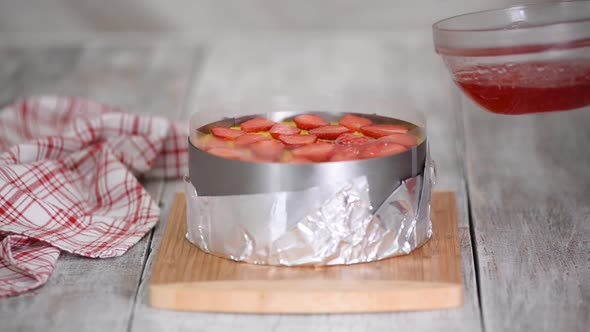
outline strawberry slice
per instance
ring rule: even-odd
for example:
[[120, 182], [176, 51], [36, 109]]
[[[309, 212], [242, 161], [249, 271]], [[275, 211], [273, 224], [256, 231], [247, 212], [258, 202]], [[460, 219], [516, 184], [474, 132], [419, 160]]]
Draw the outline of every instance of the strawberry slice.
[[266, 136], [255, 134], [248, 133], [237, 138], [236, 138], [234, 142], [236, 147], [244, 147], [260, 141], [266, 141], [270, 140], [270, 138]]
[[334, 141], [330, 140], [322, 140], [318, 139], [315, 144], [322, 144], [331, 145], [335, 145]]
[[301, 130], [295, 127], [290, 126], [282, 124], [275, 124], [269, 131], [271, 135], [273, 138], [278, 139], [280, 135], [296, 135], [300, 134]]
[[310, 114], [307, 114], [303, 115], [299, 115], [295, 117], [294, 118], [294, 122], [296, 123], [297, 127], [301, 129], [308, 130], [320, 127], [329, 125], [329, 122], [319, 116]]
[[255, 143], [249, 146], [254, 155], [258, 157], [267, 161], [276, 161], [280, 159], [285, 148], [285, 146], [281, 142], [269, 140], [267, 141], [263, 141]]
[[405, 146], [393, 143], [374, 142], [372, 143], [366, 144], [360, 152], [359, 157], [362, 158], [371, 158], [382, 157], [386, 156], [400, 153], [406, 151], [407, 149]]
[[196, 147], [202, 150], [207, 151], [213, 148], [230, 148], [229, 143], [227, 140], [218, 138], [213, 136], [210, 136], [206, 138], [202, 138], [197, 141]]
[[378, 139], [378, 141], [388, 143], [394, 143], [402, 145], [408, 147], [416, 146], [417, 144], [417, 139], [416, 137], [409, 134], [391, 134], [393, 135], [384, 136]]
[[357, 135], [350, 133], [346, 133], [341, 135], [336, 139], [336, 144], [343, 145], [348, 145], [353, 146], [362, 145], [374, 140], [374, 139], [370, 137]]
[[320, 162], [329, 160], [333, 154], [335, 150], [335, 145], [331, 144], [319, 144], [317, 143], [308, 145], [292, 150], [292, 153], [295, 158], [303, 158], [308, 159], [314, 162]]
[[314, 143], [316, 142], [317, 138], [315, 135], [280, 135], [279, 140], [285, 144], [288, 148], [295, 148]]
[[309, 133], [316, 136], [321, 139], [333, 140], [337, 138], [342, 134], [350, 132], [348, 131], [350, 130], [346, 127], [338, 125], [333, 125], [331, 126], [324, 126], [313, 129], [310, 130]]
[[360, 149], [358, 146], [346, 145], [337, 145], [336, 148], [334, 155], [332, 156], [330, 160], [333, 161], [342, 161], [355, 160], [360, 159], [359, 157]]
[[235, 140], [236, 138], [245, 134], [245, 132], [240, 130], [227, 128], [225, 127], [215, 127], [211, 129], [212, 134], [217, 137], [223, 138], [227, 140]]
[[231, 159], [243, 159], [246, 155], [244, 151], [242, 150], [230, 148], [223, 148], [219, 147], [217, 148], [213, 148], [208, 150], [208, 153], [221, 157]]
[[364, 126], [360, 129], [363, 134], [374, 138], [378, 138], [394, 134], [405, 134], [410, 130], [406, 127], [401, 125], [395, 125], [380, 124], [374, 125]]
[[243, 131], [250, 133], [255, 132], [268, 131], [275, 123], [272, 121], [264, 118], [258, 117], [246, 121], [241, 124], [240, 127]]
[[348, 128], [349, 130], [354, 131], [359, 131], [361, 127], [371, 125], [372, 121], [369, 119], [354, 115], [349, 114], [344, 116], [339, 120], [339, 124]]

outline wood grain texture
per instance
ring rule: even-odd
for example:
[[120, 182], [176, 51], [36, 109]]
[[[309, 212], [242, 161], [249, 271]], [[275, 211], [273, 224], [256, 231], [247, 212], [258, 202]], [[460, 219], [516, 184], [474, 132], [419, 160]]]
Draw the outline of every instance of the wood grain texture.
[[[4, 48], [0, 50], [0, 102], [7, 103], [19, 97], [35, 94], [56, 94], [84, 96], [116, 105], [134, 112], [172, 117], [180, 111], [180, 106], [189, 81], [191, 66], [195, 53], [193, 48], [176, 48], [173, 52], [169, 47], [159, 46], [138, 48], [130, 47], [111, 48], [106, 45], [94, 44], [89, 47], [61, 48]], [[39, 289], [19, 296], [0, 300], [0, 331], [123, 331], [127, 329], [133, 307], [151, 236], [147, 235], [122, 257], [109, 259], [88, 259], [66, 254], [62, 254], [48, 283]], [[164, 181], [154, 181], [144, 184], [154, 199], [159, 199], [163, 189]]]
[[[303, 38], [293, 37], [279, 40], [262, 38], [239, 41], [231, 40], [213, 43], [206, 49], [207, 59], [197, 74], [184, 116], [201, 109], [201, 105], [236, 100], [249, 96], [264, 96], [307, 92], [356, 94], [370, 91], [393, 96], [422, 110], [427, 115], [433, 155], [438, 165], [437, 189], [454, 190], [457, 195], [459, 231], [465, 289], [463, 308], [426, 312], [406, 312], [365, 315], [361, 314], [333, 315], [249, 315], [210, 313], [194, 313], [157, 310], [148, 306], [148, 281], [167, 220], [162, 218], [155, 231], [152, 246], [140, 287], [131, 331], [159, 331], [163, 329], [190, 331], [197, 329], [204, 331], [226, 331], [238, 326], [245, 331], [291, 331], [314, 330], [347, 331], [386, 331], [398, 326], [412, 327], [413, 331], [430, 331], [434, 328], [445, 331], [480, 331], [481, 327], [467, 210], [467, 203], [462, 161], [456, 152], [456, 145], [462, 141], [462, 123], [456, 119], [456, 109], [451, 107], [448, 95], [448, 74], [432, 50], [430, 33], [426, 33], [415, 38], [390, 41], [386, 39], [323, 39], [315, 37]], [[175, 193], [183, 189], [182, 182], [174, 181], [166, 185], [161, 203], [164, 211], [168, 211]]]
[[267, 313], [316, 313], [396, 311], [437, 309], [461, 306], [463, 298], [462, 291], [461, 261], [458, 232], [456, 221], [456, 202], [454, 192], [438, 192], [433, 195], [431, 212], [434, 234], [432, 239], [409, 255], [367, 264], [358, 264], [350, 266], [316, 267], [273, 267], [239, 263], [204, 253], [185, 239], [186, 229], [186, 201], [183, 193], [178, 193], [175, 197], [150, 283], [150, 304], [156, 308], [201, 311]]
[[169, 36], [196, 39], [219, 39], [221, 34], [230, 35], [267, 31], [294, 32], [308, 31], [315, 34], [319, 32], [334, 31], [347, 34], [363, 32], [372, 37], [376, 33], [390, 34], [393, 30], [403, 30], [411, 27], [429, 31], [432, 23], [440, 19], [458, 14], [518, 4], [543, 2], [543, 0], [447, 0], [443, 2], [436, 0], [426, 0], [403, 2], [384, 0], [326, 0], [318, 1], [308, 0], [292, 1], [258, 0], [237, 1], [227, 0], [169, 0], [164, 2], [156, 0], [121, 0], [105, 3], [88, 0], [60, 0], [22, 1], [0, 1], [0, 43], [6, 40], [14, 42], [67, 42], [93, 39], [98, 35], [119, 36], [124, 33], [141, 32], [152, 40], [154, 34], [165, 34]]
[[473, 223], [478, 257], [484, 325], [487, 331], [587, 331], [590, 323], [590, 151], [588, 145], [590, 138], [590, 109], [559, 113], [522, 116], [498, 116], [476, 108], [471, 102], [466, 102], [465, 123], [468, 173]]

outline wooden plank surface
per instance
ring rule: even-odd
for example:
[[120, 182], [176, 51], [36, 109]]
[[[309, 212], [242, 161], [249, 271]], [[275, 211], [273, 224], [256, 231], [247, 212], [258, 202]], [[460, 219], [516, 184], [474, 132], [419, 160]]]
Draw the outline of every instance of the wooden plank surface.
[[[333, 40], [309, 39], [226, 41], [211, 44], [206, 51], [207, 57], [204, 67], [199, 69], [184, 117], [202, 108], [202, 104], [239, 101], [245, 97], [256, 98], [313, 92], [321, 94], [354, 94], [373, 93], [393, 96], [424, 111], [428, 120], [433, 154], [438, 166], [438, 189], [454, 190], [457, 194], [459, 231], [465, 288], [463, 308], [428, 312], [409, 312], [365, 315], [359, 314], [337, 315], [250, 315], [162, 311], [148, 307], [148, 289], [147, 285], [166, 221], [162, 218], [155, 231], [152, 246], [140, 287], [131, 331], [158, 331], [163, 329], [189, 331], [198, 328], [204, 331], [226, 331], [238, 326], [245, 331], [300, 331], [304, 330], [359, 331], [386, 331], [398, 326], [411, 327], [413, 331], [430, 331], [434, 328], [451, 331], [480, 331], [481, 326], [467, 211], [467, 203], [462, 161], [456, 152], [456, 144], [462, 141], [462, 126], [449, 102], [447, 80], [448, 75], [431, 48], [431, 34], [393, 41], [375, 40]], [[162, 200], [163, 210], [168, 212], [175, 192], [184, 189], [180, 180], [167, 184]]]
[[[174, 117], [181, 109], [181, 104], [189, 82], [190, 73], [195, 57], [194, 48], [171, 48], [164, 45], [149, 47], [109, 47], [105, 45], [96, 44], [81, 48], [4, 48], [0, 50], [0, 101], [3, 105], [18, 97], [35, 94], [56, 94], [84, 96], [119, 106], [134, 112]], [[37, 290], [15, 297], [0, 300], [0, 331], [123, 331], [127, 330], [151, 237], [150, 233], [120, 258], [106, 259], [88, 259], [66, 254], [62, 254], [52, 275], [45, 286]], [[164, 181], [153, 181], [144, 184], [152, 196], [158, 201], [163, 189]]]
[[435, 192], [432, 198], [431, 216], [435, 235], [426, 243], [409, 255], [365, 264], [358, 264], [349, 266], [311, 267], [275, 267], [240, 263], [207, 254], [186, 240], [186, 201], [184, 193], [176, 193], [150, 282], [150, 306], [164, 309], [221, 312], [271, 313], [310, 313], [375, 312], [441, 309], [462, 306], [463, 291], [458, 233], [456, 218], [456, 200], [453, 192]]
[[478, 257], [484, 325], [488, 331], [587, 331], [590, 324], [590, 150], [590, 109], [569, 112], [520, 116], [501, 116], [474, 109], [473, 103], [467, 103], [470, 108], [465, 113], [466, 152], [473, 223]]

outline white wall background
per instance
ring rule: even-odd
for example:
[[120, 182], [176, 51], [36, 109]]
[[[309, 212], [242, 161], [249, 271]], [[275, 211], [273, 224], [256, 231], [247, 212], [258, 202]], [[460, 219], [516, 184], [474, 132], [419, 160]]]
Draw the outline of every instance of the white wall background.
[[177, 36], [184, 38], [205, 38], [225, 34], [260, 32], [302, 31], [384, 33], [411, 29], [426, 31], [434, 21], [450, 16], [473, 11], [503, 7], [520, 3], [544, 2], [541, 0], [341, 0], [57, 0], [0, 0], [0, 33], [3, 39], [78, 39], [96, 35], [143, 34], [147, 33]]

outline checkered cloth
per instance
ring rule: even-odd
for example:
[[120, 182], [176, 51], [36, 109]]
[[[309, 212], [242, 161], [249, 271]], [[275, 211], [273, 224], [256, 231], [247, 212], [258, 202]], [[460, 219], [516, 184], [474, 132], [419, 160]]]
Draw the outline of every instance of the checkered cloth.
[[0, 297], [14, 295], [43, 285], [49, 278], [61, 250], [87, 257], [109, 257], [120, 256], [141, 239], [159, 220], [159, 208], [138, 181], [137, 177], [173, 178], [182, 176], [187, 168], [187, 129], [162, 118], [137, 116], [99, 103], [77, 98], [38, 97], [19, 101], [0, 111]]

